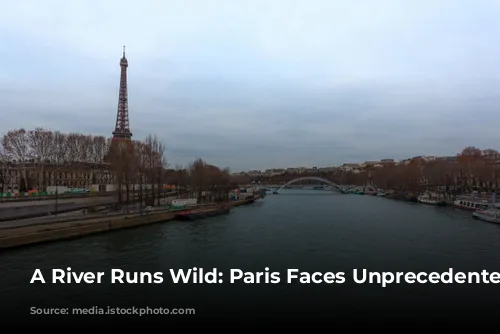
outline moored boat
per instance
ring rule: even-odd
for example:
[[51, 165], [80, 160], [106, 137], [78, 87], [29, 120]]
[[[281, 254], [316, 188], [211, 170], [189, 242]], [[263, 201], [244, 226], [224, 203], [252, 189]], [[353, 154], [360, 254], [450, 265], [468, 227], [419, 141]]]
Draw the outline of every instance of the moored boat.
[[446, 204], [445, 201], [444, 201], [440, 199], [427, 196], [418, 196], [417, 199], [418, 202], [423, 204], [432, 205], [442, 206]]
[[239, 201], [241, 202], [239, 203], [243, 203], [239, 205], [245, 205], [254, 203], [257, 199], [261, 198], [259, 194], [255, 195], [257, 196], [248, 196], [244, 199]]
[[479, 210], [483, 210], [487, 209], [489, 205], [488, 201], [484, 200], [472, 199], [456, 199], [453, 203], [455, 207], [456, 207], [460, 209], [474, 211]]
[[172, 205], [170, 205], [169, 204], [168, 209], [173, 212], [178, 211], [183, 211], [187, 210], [187, 206], [185, 205], [176, 206]]
[[484, 210], [478, 210], [472, 213], [473, 218], [487, 222], [500, 224], [500, 211], [498, 207], [494, 205], [494, 207]]
[[193, 220], [205, 218], [222, 214], [226, 214], [230, 212], [231, 208], [230, 206], [221, 205], [221, 206], [212, 207], [196, 209], [188, 211], [179, 212], [175, 214], [176, 218], [183, 220]]

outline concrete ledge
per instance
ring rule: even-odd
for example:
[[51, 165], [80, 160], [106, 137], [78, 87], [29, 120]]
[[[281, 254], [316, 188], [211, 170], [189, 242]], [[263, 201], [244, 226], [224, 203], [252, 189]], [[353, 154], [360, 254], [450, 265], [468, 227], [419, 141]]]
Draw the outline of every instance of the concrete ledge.
[[231, 202], [231, 206], [234, 207], [240, 206], [243, 205], [251, 204], [255, 202], [258, 198], [253, 198], [255, 199], [249, 199], [239, 200]]
[[[66, 193], [57, 195], [35, 196], [20, 196], [4, 197], [0, 198], [0, 203], [26, 202], [54, 200], [57, 198], [61, 200], [68, 199], [79, 199], [94, 198], [115, 196], [119, 193], [116, 191], [110, 191], [108, 192], [100, 192], [78, 193]], [[164, 195], [177, 194], [177, 191], [171, 191], [169, 192], [165, 192]], [[150, 194], [150, 192], [145, 191], [143, 195]], [[135, 190], [135, 194], [138, 194], [139, 192]]]
[[108, 230], [106, 224], [100, 224], [96, 225], [92, 225], [62, 229], [53, 231], [38, 232], [31, 234], [19, 235], [0, 239], [0, 248], [10, 248], [18, 246], [40, 243], [50, 241], [60, 240], [98, 233], [104, 232]]
[[[98, 217], [86, 217], [57, 220], [42, 222], [21, 226], [16, 226], [0, 229], [0, 249], [10, 248], [20, 246], [73, 238], [94, 234], [157, 223], [170, 221], [175, 218], [175, 214], [167, 210], [159, 210], [146, 214], [119, 214], [110, 216], [102, 215]], [[259, 197], [248, 200], [242, 200], [231, 202], [232, 207], [254, 203]]]
[[[0, 225], [0, 236], [2, 231], [2, 230], [19, 229], [31, 226], [50, 225], [62, 223], [67, 223], [85, 221], [100, 219], [114, 218], [119, 217], [130, 216], [131, 214], [111, 212], [112, 213], [96, 214], [90, 214], [81, 216], [58, 217], [51, 216], [47, 217], [38, 217], [31, 219], [16, 220], [12, 220], [11, 225], [3, 226]], [[163, 212], [167, 210], [165, 210], [157, 212]], [[11, 222], [10, 220], [5, 223]]]
[[36, 233], [41, 232], [51, 231], [74, 227], [107, 223], [111, 222], [112, 219], [123, 219], [123, 215], [119, 217], [106, 217], [96, 218], [88, 220], [79, 220], [67, 222], [54, 222], [50, 224], [26, 225], [21, 227], [0, 229], [0, 238], [3, 238], [11, 236], [23, 235]]
[[7, 229], [0, 231], [0, 248], [10, 248], [18, 246], [33, 244], [50, 241], [60, 240], [78, 237], [115, 230], [168, 221], [174, 219], [174, 214], [170, 214], [160, 213], [161, 214], [137, 215], [123, 215], [120, 217], [114, 217], [114, 219], [100, 219], [70, 222], [71, 223], [57, 223], [47, 226], [41, 225], [12, 229]]

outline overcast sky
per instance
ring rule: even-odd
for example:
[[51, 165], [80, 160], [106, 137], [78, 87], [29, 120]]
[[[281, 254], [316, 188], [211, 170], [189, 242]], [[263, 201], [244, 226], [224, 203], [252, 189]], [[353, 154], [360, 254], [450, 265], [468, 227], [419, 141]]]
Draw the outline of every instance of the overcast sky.
[[198, 156], [221, 167], [229, 166], [233, 171], [298, 166], [324, 166], [385, 158], [403, 158], [419, 155], [454, 155], [467, 145], [500, 149], [500, 0], [211, 0], [107, 1], [5, 0], [0, 11], [0, 133], [18, 127], [31, 128], [39, 126], [66, 132], [72, 131], [110, 136], [115, 126], [122, 46], [126, 45], [129, 68], [129, 104], [131, 128], [136, 140], [154, 132], [164, 141], [170, 164], [187, 164]]

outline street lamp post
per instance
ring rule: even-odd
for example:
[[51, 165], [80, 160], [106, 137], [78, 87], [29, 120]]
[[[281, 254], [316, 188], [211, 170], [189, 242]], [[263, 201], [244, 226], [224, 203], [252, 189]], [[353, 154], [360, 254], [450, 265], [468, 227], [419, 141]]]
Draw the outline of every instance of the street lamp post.
[[55, 207], [55, 215], [57, 218], [58, 212], [58, 192], [57, 179], [57, 175], [58, 171], [57, 173], [58, 168], [57, 167], [57, 163], [56, 165], [56, 190]]
[[56, 218], [58, 214], [58, 169], [59, 171], [58, 161], [59, 155], [60, 153], [58, 149], [59, 148], [58, 143], [58, 134], [57, 131], [55, 135], [56, 145], [56, 161], [55, 180], [56, 191], [55, 206], [55, 214]]

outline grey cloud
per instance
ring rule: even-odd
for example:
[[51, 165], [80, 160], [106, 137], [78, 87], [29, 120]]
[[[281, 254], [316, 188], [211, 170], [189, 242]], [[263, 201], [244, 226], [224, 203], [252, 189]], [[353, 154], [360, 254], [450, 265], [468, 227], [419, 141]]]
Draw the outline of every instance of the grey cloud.
[[77, 0], [66, 2], [47, 0], [43, 2], [26, 0], [27, 7], [10, 1], [3, 10], [10, 13], [0, 24], [0, 106], [0, 132], [16, 127], [42, 126], [53, 129], [111, 135], [116, 115], [121, 45], [126, 43], [129, 62], [129, 104], [131, 128], [137, 140], [153, 132], [165, 141], [169, 162], [187, 164], [198, 156], [218, 165], [239, 169], [291, 166], [328, 165], [384, 158], [401, 158], [423, 154], [454, 154], [465, 146], [494, 147], [498, 139], [500, 94], [499, 39], [494, 33], [500, 26], [495, 14], [500, 8], [497, 1], [413, 1], [381, 0], [376, 2], [315, 0], [290, 2], [285, 0], [244, 2], [220, 0], [210, 4], [204, 1], [165, 1], [160, 3], [128, 4], [125, 9], [118, 0], [91, 3]]

